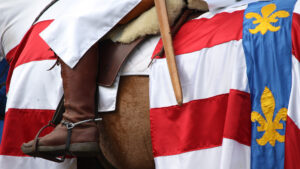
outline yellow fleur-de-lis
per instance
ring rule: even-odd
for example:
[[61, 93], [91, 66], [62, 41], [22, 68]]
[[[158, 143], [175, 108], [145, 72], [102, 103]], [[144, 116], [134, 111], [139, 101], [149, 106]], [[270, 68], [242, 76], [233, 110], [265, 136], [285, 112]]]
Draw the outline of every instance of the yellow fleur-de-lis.
[[257, 112], [253, 111], [251, 114], [251, 121], [254, 122], [256, 121], [261, 125], [257, 127], [257, 132], [261, 132], [265, 131], [264, 135], [259, 139], [256, 139], [257, 143], [262, 146], [266, 145], [269, 142], [272, 146], [276, 146], [275, 145], [276, 140], [280, 142], [284, 142], [285, 141], [285, 137], [284, 135], [280, 135], [276, 130], [281, 129], [283, 129], [283, 125], [284, 124], [280, 123], [280, 120], [286, 121], [287, 117], [287, 109], [285, 108], [281, 108], [277, 114], [273, 122], [273, 118], [275, 106], [275, 101], [272, 93], [268, 87], [265, 87], [265, 88], [261, 97], [261, 106], [263, 113], [265, 116], [265, 118]]
[[257, 13], [251, 12], [246, 14], [245, 17], [248, 19], [254, 18], [257, 19], [252, 22], [254, 24], [260, 24], [254, 29], [249, 29], [249, 32], [253, 34], [255, 34], [259, 32], [263, 35], [269, 30], [273, 32], [275, 32], [279, 30], [280, 28], [280, 26], [275, 27], [269, 23], [275, 23], [278, 21], [277, 17], [280, 18], [284, 18], [289, 16], [290, 15], [289, 12], [282, 10], [273, 13], [276, 9], [276, 5], [274, 4], [270, 4], [265, 6], [261, 9], [262, 16]]

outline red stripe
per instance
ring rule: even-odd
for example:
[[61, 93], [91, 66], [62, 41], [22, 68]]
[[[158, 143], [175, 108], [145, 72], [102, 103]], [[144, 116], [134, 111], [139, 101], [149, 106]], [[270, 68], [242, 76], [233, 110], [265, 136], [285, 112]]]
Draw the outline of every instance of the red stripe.
[[251, 144], [251, 114], [251, 106], [250, 97], [249, 93], [242, 92], [237, 90], [231, 90], [228, 101], [228, 105], [226, 113], [225, 125], [224, 130], [224, 137], [235, 140], [243, 144], [250, 146]]
[[[192, 20], [183, 25], [179, 31], [176, 35], [173, 41], [174, 49], [176, 55], [194, 52], [202, 49], [207, 48], [230, 41], [234, 40], [238, 40], [242, 39], [243, 17], [244, 11], [237, 11], [232, 13], [221, 13], [216, 15], [212, 18], [209, 19], [205, 18], [200, 19]], [[162, 47], [162, 42], [160, 41], [155, 49], [154, 54], [158, 53]]]
[[[50, 21], [43, 21], [38, 23], [31, 27], [27, 33], [25, 35], [18, 46], [17, 46], [8, 53], [6, 57], [8, 61], [12, 61], [10, 63], [10, 67], [7, 80], [7, 91], [9, 90], [9, 86], [11, 77], [14, 70], [17, 66], [30, 62], [35, 61], [54, 59], [55, 59], [54, 54], [50, 49], [49, 51], [49, 47], [39, 35], [39, 33], [43, 31], [52, 21], [53, 20], [48, 20]], [[50, 69], [51, 65], [49, 65]]]
[[[5, 122], [4, 127], [3, 136], [0, 148], [0, 155], [22, 156], [26, 156], [22, 152], [20, 148], [23, 143], [32, 140], [35, 136], [39, 130], [41, 128], [49, 122], [53, 116], [54, 110], [40, 110], [20, 109], [9, 109], [5, 116]], [[50, 132], [53, 129], [49, 128], [50, 129], [46, 129], [43, 135]]]
[[289, 116], [287, 119], [286, 129], [286, 133], [285, 152], [285, 169], [299, 169], [300, 167], [300, 161], [299, 163], [300, 157], [300, 130]]
[[292, 51], [294, 56], [300, 61], [300, 15], [296, 13], [293, 14], [292, 32]]
[[[300, 163], [298, 162], [300, 158], [300, 130], [291, 118], [288, 116], [287, 120], [286, 129], [285, 153], [285, 169], [299, 169], [300, 167]], [[293, 13], [292, 34], [292, 52], [295, 57], [300, 61], [300, 15], [296, 13]]]
[[229, 94], [221, 95], [205, 99], [197, 100], [192, 101], [181, 106], [174, 106], [162, 108], [155, 108], [150, 110], [151, 131], [153, 151], [155, 157], [160, 156], [180, 154], [181, 153], [197, 150], [214, 147], [222, 145], [222, 138], [228, 138], [233, 139], [245, 145], [250, 145], [251, 130], [250, 115], [251, 111], [250, 98], [250, 94], [234, 90], [231, 90]]

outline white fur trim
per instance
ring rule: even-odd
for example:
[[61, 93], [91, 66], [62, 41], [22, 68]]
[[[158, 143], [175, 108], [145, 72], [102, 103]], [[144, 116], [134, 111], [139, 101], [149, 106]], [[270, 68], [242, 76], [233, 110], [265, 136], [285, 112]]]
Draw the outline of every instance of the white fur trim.
[[[125, 43], [129, 43], [140, 37], [147, 35], [151, 35], [158, 34], [159, 32], [159, 25], [158, 21], [155, 6], [144, 13], [124, 27], [118, 29], [109, 35], [108, 35], [113, 41], [118, 42]], [[169, 20], [170, 24], [173, 24], [176, 18], [180, 15], [181, 11], [185, 6], [185, 4], [183, 0], [168, 0], [166, 1]]]

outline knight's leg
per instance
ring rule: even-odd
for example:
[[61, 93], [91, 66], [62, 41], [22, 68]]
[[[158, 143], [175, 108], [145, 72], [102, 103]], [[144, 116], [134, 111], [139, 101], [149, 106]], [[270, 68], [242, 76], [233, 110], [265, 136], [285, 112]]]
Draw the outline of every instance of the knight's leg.
[[66, 151], [77, 156], [93, 156], [99, 151], [98, 142], [98, 130], [94, 121], [85, 122], [74, 127], [71, 131], [70, 145], [69, 150], [66, 150], [66, 142], [68, 135], [66, 124], [73, 123], [82, 122], [86, 120], [93, 120], [95, 117], [96, 105], [95, 103], [97, 84], [96, 84], [98, 68], [98, 48], [96, 44], [85, 54], [76, 66], [72, 69], [66, 65], [63, 61], [60, 60], [61, 66], [61, 74], [63, 81], [64, 96], [65, 98], [64, 102], [65, 110], [62, 123], [55, 127], [53, 131], [47, 135], [38, 139], [37, 145], [34, 140], [22, 145], [22, 150], [25, 154], [43, 157], [43, 155], [56, 157], [65, 154]]

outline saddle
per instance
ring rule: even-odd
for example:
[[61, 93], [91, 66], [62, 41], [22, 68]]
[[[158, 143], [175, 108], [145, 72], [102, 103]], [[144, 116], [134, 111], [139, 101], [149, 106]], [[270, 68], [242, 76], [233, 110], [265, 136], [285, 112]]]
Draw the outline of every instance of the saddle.
[[[126, 59], [136, 47], [144, 41], [148, 37], [152, 35], [159, 34], [159, 29], [155, 6], [153, 8], [154, 0], [142, 0], [142, 2], [120, 21], [118, 25], [111, 31], [106, 35], [106, 37], [99, 42], [99, 56], [100, 60], [98, 82], [99, 85], [108, 87], [112, 85], [122, 65]], [[190, 15], [194, 15], [199, 16], [200, 12], [198, 11], [207, 11], [207, 5], [204, 1], [194, 0], [188, 0], [186, 3], [182, 0], [166, 0], [167, 5], [167, 9], [169, 16], [169, 23], [174, 26], [171, 31], [172, 36], [174, 36], [181, 26], [186, 22]], [[157, 55], [162, 56], [164, 53], [163, 47]]]
[[[137, 39], [133, 42], [127, 44], [123, 43], [116, 43], [109, 39], [106, 39], [99, 42], [99, 68], [98, 84], [102, 86], [112, 86], [113, 83], [122, 65], [126, 59], [138, 44], [139, 44], [146, 38], [144, 37]], [[123, 18], [119, 22], [117, 26], [122, 25], [124, 25], [128, 23], [149, 9], [154, 6], [154, 0], [142, 0], [136, 7]]]
[[[140, 44], [146, 39], [150, 36], [142, 36], [144, 37], [139, 37], [139, 38], [130, 43], [126, 43], [114, 42], [110, 39], [106, 39], [99, 42], [99, 68], [98, 85], [104, 86], [108, 87], [113, 85], [114, 81], [116, 78], [120, 69], [125, 61], [135, 48]], [[172, 27], [171, 32], [172, 36], [174, 36], [185, 22], [200, 15], [202, 13], [189, 9], [185, 9]], [[164, 54], [164, 49], [162, 48], [159, 53], [155, 54], [158, 56], [162, 57]]]
[[99, 66], [98, 85], [109, 87], [107, 86], [112, 86], [121, 67], [126, 59], [135, 48], [136, 47], [146, 38], [142, 37], [129, 44], [116, 43], [111, 40], [106, 40], [99, 42]]

